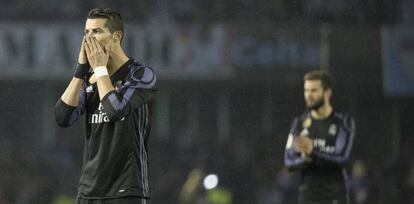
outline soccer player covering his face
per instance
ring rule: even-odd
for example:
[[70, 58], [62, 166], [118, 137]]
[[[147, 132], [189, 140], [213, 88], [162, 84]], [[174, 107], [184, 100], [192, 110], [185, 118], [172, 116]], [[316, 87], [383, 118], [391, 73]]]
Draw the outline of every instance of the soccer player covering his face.
[[148, 181], [148, 158], [147, 143], [151, 128], [152, 110], [156, 89], [156, 76], [152, 68], [128, 57], [121, 46], [124, 33], [123, 26], [120, 14], [110, 9], [94, 9], [89, 12], [86, 22], [78, 60], [78, 65], [72, 79], [55, 107], [55, 119], [60, 126], [67, 127], [73, 125], [81, 116], [85, 114], [86, 128], [85, 143], [77, 203], [82, 204], [111, 204], [146, 203], [150, 196]]
[[332, 94], [333, 83], [329, 74], [323, 71], [310, 71], [304, 77], [304, 99], [308, 110], [303, 114], [295, 118], [291, 126], [286, 146], [284, 158], [285, 164], [289, 170], [300, 172], [301, 178], [298, 200], [300, 204], [344, 204], [348, 203], [348, 195], [346, 181], [347, 178], [344, 166], [348, 159], [351, 151], [355, 132], [354, 120], [347, 114], [336, 111], [332, 106], [330, 101]]

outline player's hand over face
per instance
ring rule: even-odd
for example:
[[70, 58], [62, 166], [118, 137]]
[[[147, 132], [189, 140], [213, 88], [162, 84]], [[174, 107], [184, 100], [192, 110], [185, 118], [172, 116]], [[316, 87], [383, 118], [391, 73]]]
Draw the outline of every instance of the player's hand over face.
[[85, 48], [85, 39], [86, 41], [85, 37], [83, 37], [80, 51], [78, 59], [78, 63], [81, 64], [86, 64], [88, 62], [87, 59]]
[[109, 45], [104, 48], [102, 48], [98, 41], [93, 37], [86, 36], [85, 49], [87, 57], [87, 59], [90, 65], [93, 69], [100, 66], [106, 66], [109, 58]]

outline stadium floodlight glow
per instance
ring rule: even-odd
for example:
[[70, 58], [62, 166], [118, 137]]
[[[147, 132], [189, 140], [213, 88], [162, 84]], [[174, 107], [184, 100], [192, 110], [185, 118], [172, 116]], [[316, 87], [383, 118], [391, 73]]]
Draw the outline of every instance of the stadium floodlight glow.
[[215, 189], [213, 188], [217, 187], [218, 183], [219, 179], [218, 181], [218, 176], [215, 174], [211, 174], [207, 175], [204, 179], [203, 184], [204, 184], [204, 188], [208, 190]]

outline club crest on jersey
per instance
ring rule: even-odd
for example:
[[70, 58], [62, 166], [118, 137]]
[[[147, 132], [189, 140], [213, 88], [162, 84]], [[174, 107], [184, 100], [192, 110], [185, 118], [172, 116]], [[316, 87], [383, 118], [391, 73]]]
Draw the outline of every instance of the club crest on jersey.
[[309, 128], [312, 124], [312, 119], [309, 117], [307, 117], [307, 119], [306, 117], [304, 121], [303, 119], [302, 126], [304, 128]]
[[338, 130], [337, 125], [335, 124], [331, 124], [328, 130], [329, 135], [334, 136], [337, 134]]

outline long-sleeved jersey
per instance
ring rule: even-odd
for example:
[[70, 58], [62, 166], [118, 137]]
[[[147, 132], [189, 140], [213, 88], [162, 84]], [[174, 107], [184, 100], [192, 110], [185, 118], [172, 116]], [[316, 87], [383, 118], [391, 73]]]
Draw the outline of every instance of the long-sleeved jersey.
[[[75, 107], [70, 106], [59, 100], [55, 108], [55, 117], [59, 125], [64, 127], [71, 126], [83, 113], [86, 117], [86, 133], [81, 176], [78, 191], [78, 198], [95, 199], [100, 199], [130, 196], [137, 196], [149, 199], [147, 143], [151, 127], [152, 109], [156, 88], [156, 77], [152, 69], [130, 59], [110, 77], [115, 89], [107, 94], [100, 101], [96, 82], [91, 84], [86, 79], [81, 89], [79, 105]], [[89, 79], [92, 73], [85, 78]]]
[[[300, 198], [305, 199], [310, 202], [315, 201], [319, 202], [332, 200], [329, 203], [336, 200], [339, 204], [341, 200], [346, 200], [347, 193], [346, 180], [346, 174], [344, 166], [348, 159], [352, 148], [355, 131], [355, 126], [354, 121], [349, 115], [334, 111], [328, 118], [321, 120], [316, 120], [312, 118], [309, 112], [295, 118], [292, 124], [287, 141], [284, 158], [286, 166], [293, 171], [299, 171], [301, 175]], [[313, 150], [310, 156], [296, 152], [293, 146], [294, 137], [307, 136], [313, 140]]]

